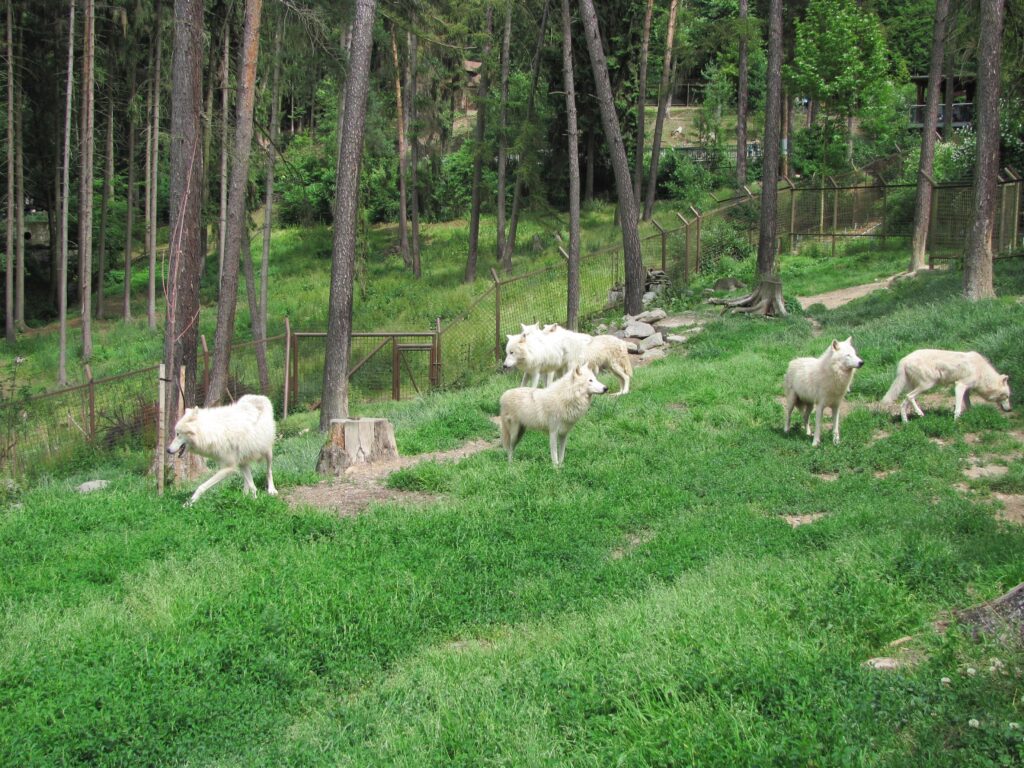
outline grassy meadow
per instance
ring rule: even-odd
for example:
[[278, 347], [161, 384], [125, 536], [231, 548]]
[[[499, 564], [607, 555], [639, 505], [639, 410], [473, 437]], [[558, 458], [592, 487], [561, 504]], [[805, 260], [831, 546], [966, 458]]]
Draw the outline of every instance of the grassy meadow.
[[[157, 498], [142, 455], [80, 462], [30, 487], [8, 492], [0, 521], [0, 765], [408, 766], [1001, 766], [1024, 761], [1024, 653], [1018, 645], [973, 640], [962, 626], [940, 635], [931, 625], [944, 612], [995, 597], [1024, 580], [1024, 528], [999, 519], [999, 494], [1024, 494], [1020, 417], [981, 403], [953, 423], [951, 393], [944, 390], [924, 417], [901, 425], [873, 406], [889, 386], [899, 357], [920, 346], [978, 349], [1016, 382], [1023, 379], [1024, 264], [998, 262], [995, 300], [970, 304], [961, 299], [956, 271], [928, 273], [831, 311], [818, 306], [772, 321], [711, 313], [705, 331], [637, 373], [627, 397], [600, 397], [569, 437], [564, 468], [552, 469], [545, 435], [528, 432], [510, 465], [497, 445], [456, 462], [426, 461], [391, 475], [388, 486], [422, 495], [375, 505], [353, 518], [286, 503], [288, 490], [310, 482], [320, 440], [312, 413], [282, 422], [274, 475], [283, 497], [243, 498], [238, 479], [221, 485], [192, 508], [182, 508], [190, 487]], [[789, 358], [820, 353], [832, 338], [851, 336], [866, 364], [853, 381], [841, 445], [811, 449], [809, 437], [782, 434], [781, 380]], [[470, 438], [497, 439], [497, 397], [515, 378], [496, 376], [481, 386], [366, 410], [392, 419], [402, 455], [455, 448]], [[815, 293], [902, 269], [906, 254], [868, 249], [847, 254], [841, 265], [810, 255], [782, 261], [786, 296]], [[285, 257], [275, 278], [294, 321], [307, 308], [297, 286], [326, 291], [316, 276], [285, 273]], [[917, 663], [889, 672], [867, 668], [865, 659], [897, 654], [888, 643], [906, 635]], [[972, 457], [1007, 469], [1000, 476], [965, 478]], [[95, 477], [111, 481], [106, 490], [79, 496], [73, 487]], [[816, 522], [792, 528], [785, 516], [822, 515]], [[699, 290], [670, 309], [698, 308]]]

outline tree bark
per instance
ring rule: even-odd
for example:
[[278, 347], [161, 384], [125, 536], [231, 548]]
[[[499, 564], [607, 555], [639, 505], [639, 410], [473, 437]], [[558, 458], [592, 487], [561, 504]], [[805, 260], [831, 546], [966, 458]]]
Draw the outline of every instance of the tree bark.
[[218, 298], [218, 306], [213, 358], [205, 401], [207, 407], [217, 404], [223, 396], [228, 377], [237, 303], [239, 271], [243, 239], [247, 234], [249, 224], [246, 197], [253, 130], [253, 120], [262, 0], [246, 0], [245, 5], [242, 44], [238, 65], [234, 145], [229, 187], [224, 259]]
[[[625, 312], [634, 316], [642, 311], [642, 297], [644, 285], [644, 271], [638, 229], [637, 206], [632, 194], [632, 185], [618, 118], [615, 109], [606, 60], [601, 41], [597, 18], [593, 0], [581, 0], [580, 9], [597, 92], [597, 96], [602, 122], [612, 161], [621, 219], [624, 261], [625, 285]], [[677, 0], [672, 0], [672, 8], [676, 5]]]
[[758, 284], [752, 293], [738, 299], [714, 302], [723, 303], [734, 311], [756, 314], [786, 316], [782, 290], [782, 283], [776, 268], [777, 240], [777, 216], [781, 121], [782, 35], [782, 0], [770, 0], [768, 31], [767, 79], [760, 223], [757, 264]]
[[91, 301], [92, 295], [92, 222], [94, 191], [93, 181], [94, 161], [94, 76], [95, 46], [95, 0], [85, 0], [82, 69], [81, 143], [79, 191], [79, 281], [82, 340], [82, 361], [89, 362], [92, 354], [92, 335], [91, 331], [92, 315]]
[[936, 138], [936, 126], [938, 115], [947, 18], [949, 11], [950, 0], [936, 0], [932, 47], [929, 64], [925, 111], [915, 202], [911, 258], [908, 271], [913, 273], [924, 268], [931, 207], [933, 166]]
[[352, 309], [360, 164], [362, 155], [373, 40], [372, 35], [376, 0], [356, 0], [349, 66], [344, 105], [344, 131], [338, 164], [338, 184], [335, 199], [331, 286], [320, 421], [320, 431], [327, 431], [332, 419], [348, 417], [348, 373], [351, 344]]
[[[641, 200], [645, 135], [645, 109], [647, 90], [647, 80], [651, 21], [653, 13], [653, 0], [647, 0], [646, 5], [642, 31], [640, 59], [638, 66], [638, 77], [636, 142], [634, 158], [633, 181], [633, 194], [635, 200]], [[744, 3], [748, 0], [740, 0]]]
[[[24, 205], [25, 195], [24, 172], [24, 91], [19, 87], [17, 96], [16, 139], [16, 184], [15, 197], [18, 202], [15, 214], [15, 223], [16, 241], [15, 245], [16, 259], [15, 313], [15, 325], [18, 330], [26, 330], [25, 313], [25, 270]], [[19, 34], [19, 53], [22, 49], [21, 35]]]
[[98, 245], [98, 286], [96, 300], [96, 317], [102, 320], [104, 313], [104, 287], [106, 276], [106, 232], [108, 224], [109, 207], [114, 169], [114, 142], [113, 138], [114, 126], [114, 106], [112, 78], [108, 78], [107, 97], [108, 108], [106, 133], [105, 167], [101, 203], [99, 240]]
[[137, 186], [136, 179], [136, 165], [135, 150], [136, 130], [131, 107], [136, 95], [136, 65], [132, 61], [129, 66], [129, 93], [126, 111], [128, 124], [127, 155], [127, 198], [124, 255], [124, 276], [122, 313], [124, 321], [129, 321], [131, 317], [131, 281], [133, 246], [133, 227], [135, 215]]
[[265, 339], [267, 335], [269, 272], [276, 159], [275, 152], [279, 135], [280, 107], [281, 47], [285, 23], [283, 19], [278, 19], [275, 31], [273, 70], [271, 89], [270, 125], [269, 133], [270, 145], [267, 149], [267, 164], [265, 188], [264, 221], [261, 267], [259, 311], [259, 325], [261, 338]]
[[590, 126], [587, 131], [586, 162], [584, 192], [584, 200], [589, 203], [594, 200], [594, 175], [596, 160], [596, 140], [594, 127]]
[[964, 296], [972, 301], [996, 296], [993, 285], [992, 240], [994, 224], [1000, 149], [999, 126], [1000, 67], [1003, 23], [1005, 14], [1005, 0], [980, 0], [980, 29], [977, 61], [978, 75], [977, 90], [975, 99], [977, 136], [974, 187], [974, 218], [968, 234], [964, 263]]
[[174, 38], [172, 68], [169, 194], [168, 278], [166, 296], [166, 320], [164, 332], [164, 359], [167, 375], [172, 384], [168, 387], [165, 408], [167, 435], [178, 419], [179, 371], [185, 366], [184, 404], [189, 407], [196, 403], [196, 368], [199, 311], [200, 251], [202, 220], [202, 96], [203, 0], [174, 0]]
[[953, 121], [952, 117], [955, 92], [954, 67], [954, 61], [952, 49], [952, 38], [955, 31], [956, 19], [955, 12], [949, 19], [949, 27], [945, 49], [945, 78], [944, 101], [943, 138], [946, 142], [953, 140]]
[[486, 12], [484, 33], [485, 37], [477, 96], [477, 111], [474, 135], [474, 167], [472, 183], [468, 254], [463, 282], [470, 283], [475, 281], [478, 255], [479, 223], [482, 198], [482, 176], [488, 83], [488, 69], [487, 60], [490, 54], [491, 42], [493, 9], [488, 5]]
[[397, 139], [399, 198], [399, 251], [406, 268], [412, 269], [412, 261], [409, 245], [408, 229], [407, 186], [406, 180], [408, 167], [405, 136], [406, 128], [406, 116], [404, 106], [402, 88], [402, 71], [399, 56], [396, 28], [392, 22], [390, 33], [392, 60], [394, 71], [394, 83], [396, 98], [396, 125]]
[[504, 267], [507, 271], [511, 272], [511, 263], [506, 264], [505, 258], [506, 214], [507, 125], [507, 106], [509, 90], [509, 68], [512, 10], [511, 2], [506, 7], [503, 31], [500, 64], [500, 97], [498, 130], [496, 224], [496, 261]]
[[156, 16], [154, 27], [156, 39], [154, 63], [153, 106], [153, 121], [150, 170], [151, 175], [150, 188], [151, 201], [150, 206], [149, 240], [147, 247], [149, 262], [149, 278], [147, 308], [148, 325], [151, 330], [156, 328], [156, 276], [157, 268], [156, 257], [157, 243], [160, 140], [161, 75], [162, 53], [162, 15], [161, 0], [157, 0], [155, 8]]
[[250, 317], [250, 325], [253, 338], [261, 395], [269, 395], [269, 373], [266, 353], [265, 330], [261, 325], [261, 308], [257, 299], [258, 288], [255, 282], [250, 238], [248, 226], [244, 226], [242, 232], [242, 245], [240, 255], [240, 261], [246, 283], [246, 290], [247, 300]]
[[748, 91], [748, 0], [739, 0], [739, 20], [740, 26], [739, 35], [738, 70], [737, 115], [736, 179], [737, 188], [741, 189], [746, 183], [746, 176], [747, 166], [746, 159]]
[[678, 5], [678, 0], [671, 0], [670, 4], [665, 53], [664, 54], [662, 74], [659, 92], [659, 103], [652, 144], [649, 175], [643, 216], [644, 220], [649, 220], [652, 215], [656, 194], [658, 168], [664, 122], [667, 115], [668, 100], [671, 90], [672, 57]]
[[562, 0], [562, 36], [563, 76], [566, 99], [569, 175], [569, 241], [567, 275], [567, 303], [566, 326], [573, 330], [577, 330], [581, 287], [580, 288], [580, 180], [577, 116], [573, 67], [571, 13], [568, 0]]
[[[152, 106], [153, 96], [153, 79], [152, 75], [154, 63], [153, 46], [150, 46], [147, 73], [149, 79], [147, 86], [146, 108], [145, 112], [146, 118], [144, 160], [144, 181], [143, 185], [144, 199], [143, 211], [144, 219], [144, 251], [148, 266], [152, 222], [151, 209], [153, 204], [152, 187], [153, 180], [151, 167], [153, 158], [152, 145], [154, 135]], [[147, 309], [147, 322], [149, 321], [148, 308]]]
[[[7, 210], [5, 226], [6, 234], [5, 305], [5, 340], [11, 345], [16, 341], [14, 300], [15, 268], [14, 228], [15, 218], [15, 146], [14, 131], [15, 111], [14, 80], [13, 19], [12, 0], [8, 0], [6, 18], [7, 65], [7, 123], [6, 127], [7, 139]], [[23, 200], [18, 204], [23, 208]]]
[[229, 87], [230, 69], [230, 26], [229, 19], [225, 18], [221, 78], [221, 113], [220, 156], [218, 234], [218, 288], [223, 278], [226, 244], [228, 196]]
[[68, 246], [70, 169], [71, 155], [70, 150], [74, 77], [74, 59], [75, 15], [76, 5], [75, 0], [70, 0], [68, 48], [63, 158], [63, 167], [60, 194], [61, 204], [61, 250], [57, 274], [59, 329], [59, 345], [58, 386], [67, 386], [67, 271], [69, 260]]
[[416, 103], [418, 80], [418, 37], [411, 33], [407, 37], [409, 52], [408, 86], [407, 90], [409, 107], [407, 111], [410, 129], [408, 138], [410, 146], [411, 159], [410, 174], [410, 202], [411, 246], [414, 277], [419, 278], [421, 273], [419, 226], [419, 192], [418, 173], [419, 151], [416, 127], [417, 109]]

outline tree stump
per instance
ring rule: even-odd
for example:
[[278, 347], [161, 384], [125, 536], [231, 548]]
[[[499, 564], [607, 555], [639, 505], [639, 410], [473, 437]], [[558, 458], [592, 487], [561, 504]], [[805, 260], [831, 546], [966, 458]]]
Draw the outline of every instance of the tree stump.
[[327, 441], [320, 451], [316, 470], [320, 475], [341, 476], [348, 467], [358, 464], [395, 460], [399, 457], [396, 445], [393, 428], [388, 420], [380, 418], [331, 419]]

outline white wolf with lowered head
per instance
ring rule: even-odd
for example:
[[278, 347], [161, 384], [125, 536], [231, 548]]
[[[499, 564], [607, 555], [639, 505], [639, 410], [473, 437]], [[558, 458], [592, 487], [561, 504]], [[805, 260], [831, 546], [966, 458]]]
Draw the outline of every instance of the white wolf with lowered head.
[[544, 326], [544, 332], [558, 340], [561, 345], [566, 365], [585, 364], [597, 375], [603, 370], [610, 370], [620, 380], [620, 390], [615, 395], [628, 394], [633, 370], [629, 357], [628, 345], [621, 339], [607, 334], [594, 336], [570, 331], [557, 324]]
[[900, 360], [897, 366], [897, 376], [882, 401], [885, 405], [892, 405], [903, 391], [908, 392], [900, 407], [900, 414], [903, 422], [908, 421], [908, 406], [912, 406], [919, 417], [924, 415], [916, 400], [916, 396], [938, 385], [954, 384], [954, 420], [958, 419], [963, 411], [970, 407], [970, 395], [973, 391], [989, 402], [996, 402], [1003, 411], [1011, 411], [1009, 377], [998, 373], [989, 361], [979, 353], [973, 351], [963, 352], [932, 349], [920, 349], [909, 354]]
[[547, 388], [518, 387], [506, 391], [500, 398], [500, 423], [502, 444], [511, 462], [515, 448], [527, 428], [549, 432], [550, 450], [553, 464], [557, 467], [563, 463], [566, 442], [568, 433], [574, 425], [589, 409], [593, 395], [605, 393], [608, 387], [600, 382], [589, 368], [584, 365], [575, 367]]
[[857, 354], [851, 342], [852, 336], [843, 341], [833, 340], [822, 356], [817, 358], [809, 357], [796, 358], [789, 363], [784, 379], [785, 401], [785, 420], [784, 431], [788, 435], [793, 407], [800, 407], [805, 432], [810, 435], [809, 418], [811, 407], [815, 408], [815, 428], [812, 446], [819, 446], [824, 408], [829, 407], [832, 413], [833, 425], [833, 443], [838, 445], [840, 441], [840, 406], [851, 384], [855, 371], [863, 365], [863, 361]]
[[188, 449], [199, 455], [212, 459], [219, 465], [219, 470], [197, 488], [186, 505], [191, 506], [209, 489], [237, 470], [243, 476], [245, 493], [255, 496], [257, 492], [251, 473], [251, 464], [259, 460], [267, 460], [267, 494], [277, 495], [272, 474], [272, 453], [276, 430], [272, 402], [262, 395], [245, 395], [233, 404], [208, 408], [196, 407], [187, 409], [175, 426], [175, 438], [167, 449], [168, 453], [181, 455]]

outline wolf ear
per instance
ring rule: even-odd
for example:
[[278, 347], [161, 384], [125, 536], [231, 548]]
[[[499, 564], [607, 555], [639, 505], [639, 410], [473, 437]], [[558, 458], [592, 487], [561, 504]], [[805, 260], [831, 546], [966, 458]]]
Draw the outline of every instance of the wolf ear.
[[852, 335], [850, 336], [848, 336], [844, 343], [848, 343], [848, 344], [852, 342]]
[[1001, 377], [1003, 385], [1004, 384], [1008, 384], [1009, 380], [1009, 376], [1008, 375], [1004, 375]]
[[833, 339], [831, 344], [832, 348], [835, 352], [839, 350], [839, 344], [838, 340], [834, 339]]

